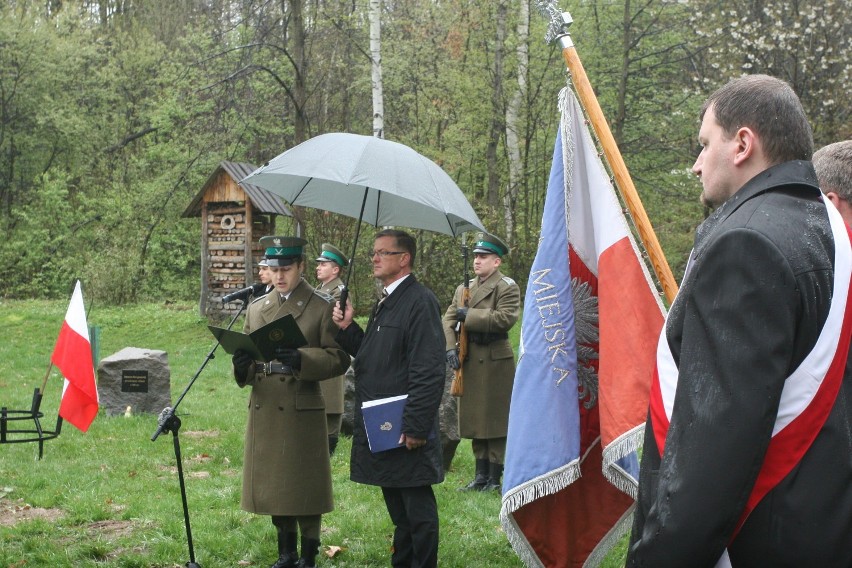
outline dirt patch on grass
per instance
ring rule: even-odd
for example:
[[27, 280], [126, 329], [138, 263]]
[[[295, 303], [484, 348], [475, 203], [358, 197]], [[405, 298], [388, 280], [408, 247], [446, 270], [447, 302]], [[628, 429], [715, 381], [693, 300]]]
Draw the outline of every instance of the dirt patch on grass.
[[105, 520], [91, 523], [86, 526], [86, 531], [92, 536], [97, 536], [111, 540], [118, 537], [129, 535], [133, 533], [134, 526], [131, 521]]
[[49, 521], [54, 521], [62, 517], [65, 513], [61, 510], [52, 508], [48, 509], [37, 507], [33, 507], [22, 500], [11, 500], [4, 498], [0, 498], [0, 525], [7, 526], [13, 526], [19, 523], [37, 519], [43, 519]]

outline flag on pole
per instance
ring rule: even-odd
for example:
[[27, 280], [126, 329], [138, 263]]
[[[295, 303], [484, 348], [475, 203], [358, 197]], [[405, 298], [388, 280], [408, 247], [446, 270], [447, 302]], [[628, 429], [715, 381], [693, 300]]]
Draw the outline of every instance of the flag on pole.
[[637, 491], [638, 465], [636, 451], [641, 444], [658, 337], [663, 323], [663, 308], [584, 120], [583, 113], [571, 90], [565, 87], [560, 95], [561, 118], [543, 213], [539, 247], [531, 269], [525, 297], [520, 352], [511, 402], [500, 521], [515, 551], [527, 566], [567, 567], [596, 565], [628, 529]]
[[85, 433], [97, 414], [99, 400], [95, 379], [92, 352], [80, 281], [77, 281], [71, 300], [50, 361], [57, 367], [65, 378], [63, 392], [58, 415]]

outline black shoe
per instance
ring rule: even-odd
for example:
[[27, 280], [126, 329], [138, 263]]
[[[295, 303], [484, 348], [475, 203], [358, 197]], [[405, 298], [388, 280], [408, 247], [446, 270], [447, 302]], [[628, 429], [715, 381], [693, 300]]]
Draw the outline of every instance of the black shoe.
[[297, 568], [299, 557], [297, 550], [297, 533], [293, 532], [283, 532], [279, 530], [277, 533], [277, 541], [279, 556], [278, 560], [270, 568]]
[[501, 492], [501, 480], [503, 469], [503, 464], [489, 463], [489, 471], [486, 485], [482, 489], [482, 491], [494, 491]]
[[301, 542], [301, 557], [297, 563], [298, 568], [314, 568], [316, 565], [316, 557], [319, 551], [320, 542], [319, 540], [302, 537]]
[[465, 486], [458, 489], [458, 491], [482, 491], [486, 487], [487, 483], [487, 478], [474, 477], [474, 480]]
[[278, 560], [269, 568], [298, 568], [300, 565], [298, 554], [294, 552], [286, 552], [279, 555]]
[[482, 459], [476, 459], [475, 464], [475, 476], [474, 480], [464, 487], [457, 489], [460, 491], [482, 491], [487, 484], [489, 471], [489, 464], [488, 460]]

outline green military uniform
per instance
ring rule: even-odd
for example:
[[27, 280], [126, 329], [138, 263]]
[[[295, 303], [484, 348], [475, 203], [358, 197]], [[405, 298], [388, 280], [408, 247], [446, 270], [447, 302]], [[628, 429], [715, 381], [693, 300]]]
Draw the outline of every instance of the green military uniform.
[[[514, 280], [502, 274], [498, 268], [482, 282], [478, 276], [469, 282], [470, 294], [468, 308], [464, 323], [468, 338], [468, 352], [463, 364], [463, 395], [459, 399], [459, 432], [461, 437], [472, 439], [477, 466], [477, 478], [476, 489], [484, 489], [487, 480], [498, 487], [505, 453], [505, 441], [507, 434], [509, 410], [515, 371], [514, 352], [507, 333], [520, 317], [520, 290]], [[462, 307], [463, 286], [458, 286], [453, 299], [443, 318], [443, 324], [447, 350], [455, 350], [457, 339], [458, 308]], [[493, 235], [479, 234], [473, 248], [474, 253], [496, 254], [501, 257], [508, 252], [508, 247]]]
[[[238, 385], [251, 387], [248, 422], [246, 431], [241, 505], [244, 510], [259, 514], [271, 515], [279, 531], [279, 566], [295, 565], [287, 554], [295, 554], [295, 525], [287, 525], [287, 532], [283, 532], [284, 518], [314, 519], [316, 534], [306, 538], [303, 525], [302, 555], [315, 556], [319, 543], [319, 515], [333, 510], [331, 475], [328, 453], [324, 403], [318, 382], [338, 375], [349, 366], [349, 357], [334, 340], [338, 329], [331, 319], [333, 306], [329, 296], [315, 292], [308, 283], [300, 279], [286, 299], [275, 290], [251, 303], [247, 310], [244, 329], [247, 334], [287, 314], [293, 315], [308, 345], [299, 349], [300, 369], [279, 369], [267, 374], [261, 361], [250, 364], [244, 378], [234, 370]], [[300, 246], [291, 246], [304, 240], [277, 237], [276, 246], [267, 247], [267, 257], [271, 267], [284, 266], [303, 259]]]
[[[346, 379], [345, 374], [320, 383], [325, 402], [327, 426], [330, 454], [334, 451], [339, 437], [344, 409], [344, 403]], [[323, 243], [321, 247], [322, 251], [316, 262], [334, 262], [343, 269], [348, 265], [348, 259], [339, 249], [328, 243]], [[335, 300], [339, 300], [344, 284], [339, 277], [327, 282], [318, 284], [317, 290], [330, 296]]]

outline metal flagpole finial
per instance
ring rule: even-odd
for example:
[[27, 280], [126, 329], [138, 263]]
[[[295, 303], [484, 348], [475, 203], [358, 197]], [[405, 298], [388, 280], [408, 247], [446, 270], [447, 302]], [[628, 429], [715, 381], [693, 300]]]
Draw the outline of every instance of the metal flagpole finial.
[[573, 22], [570, 13], [560, 11], [555, 0], [536, 0], [536, 4], [541, 15], [549, 20], [548, 28], [545, 37], [545, 41], [550, 44], [559, 39], [562, 49], [573, 46], [568, 29]]

